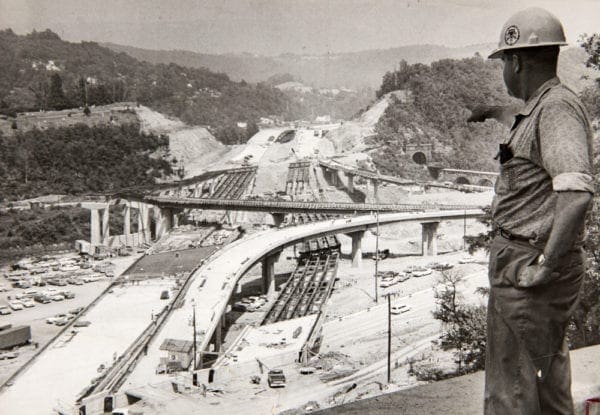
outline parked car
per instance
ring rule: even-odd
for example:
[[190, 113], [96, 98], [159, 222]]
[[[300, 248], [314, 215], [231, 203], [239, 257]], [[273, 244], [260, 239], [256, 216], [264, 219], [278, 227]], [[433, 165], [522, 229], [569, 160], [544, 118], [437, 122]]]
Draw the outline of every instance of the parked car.
[[30, 298], [28, 298], [21, 301], [22, 305], [27, 308], [30, 308], [35, 306], [35, 302]]
[[63, 326], [69, 323], [69, 318], [67, 317], [61, 317], [63, 318], [56, 319], [54, 322], [55, 325], [59, 326]]
[[6, 306], [0, 306], [0, 315], [5, 315], [12, 314], [12, 312], [10, 308]]
[[37, 302], [44, 304], [52, 302], [49, 296], [39, 293], [41, 294], [36, 294], [33, 299]]
[[65, 299], [71, 299], [75, 298], [75, 293], [74, 293], [70, 291], [63, 291], [62, 294], [63, 295]]
[[70, 310], [69, 309], [69, 314], [76, 315], [83, 311], [84, 309], [84, 307], [77, 307], [77, 308]]
[[166, 300], [170, 298], [169, 291], [167, 290], [165, 290], [161, 292], [160, 299], [162, 300]]
[[285, 387], [286, 383], [286, 379], [282, 369], [271, 369], [268, 373], [268, 383], [269, 387], [273, 388], [278, 387]]
[[9, 290], [9, 288], [2, 284], [0, 284], [0, 292], [4, 292]]
[[391, 314], [401, 314], [410, 311], [411, 307], [406, 305], [393, 305], [390, 310]]
[[73, 323], [73, 327], [86, 327], [92, 324], [90, 323], [92, 322], [85, 320], [78, 320]]
[[19, 301], [15, 300], [13, 301], [9, 301], [8, 304], [12, 310], [17, 311], [17, 310], [21, 310], [24, 308], [22, 303]]
[[421, 277], [426, 276], [432, 274], [432, 270], [430, 269], [425, 269], [427, 270], [419, 271], [413, 271], [412, 274], [413, 277]]
[[52, 301], [61, 301], [65, 300], [65, 297], [61, 294], [55, 294], [50, 297]]
[[47, 318], [46, 321], [47, 324], [55, 324], [55, 322], [65, 318], [67, 317], [67, 314], [61, 313], [62, 314], [58, 314], [52, 317]]

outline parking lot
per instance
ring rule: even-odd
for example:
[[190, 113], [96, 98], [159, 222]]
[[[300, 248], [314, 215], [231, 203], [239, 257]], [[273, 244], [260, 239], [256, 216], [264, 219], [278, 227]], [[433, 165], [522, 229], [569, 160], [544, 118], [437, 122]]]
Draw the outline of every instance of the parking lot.
[[[95, 281], [76, 285], [68, 284], [64, 286], [48, 285], [40, 286], [33, 286], [29, 288], [19, 288], [10, 286], [12, 282], [4, 276], [0, 278], [0, 286], [7, 290], [0, 293], [0, 306], [10, 310], [10, 314], [0, 315], [0, 327], [9, 323], [13, 326], [30, 325], [32, 335], [31, 344], [16, 348], [8, 355], [17, 357], [9, 359], [3, 359], [6, 352], [0, 352], [0, 385], [35, 354], [37, 350], [53, 338], [63, 327], [47, 323], [46, 320], [74, 309], [87, 306], [113, 281], [113, 277], [107, 277], [103, 275]], [[59, 300], [51, 300], [47, 303], [33, 302], [34, 306], [16, 310], [10, 309], [9, 302], [29, 292], [43, 293], [50, 290], [61, 291], [69, 291], [74, 294], [74, 298]], [[139, 255], [134, 256], [115, 258], [111, 261], [114, 265], [112, 269], [116, 276], [123, 272]], [[10, 274], [9, 270], [6, 268], [0, 271], [0, 275]]]

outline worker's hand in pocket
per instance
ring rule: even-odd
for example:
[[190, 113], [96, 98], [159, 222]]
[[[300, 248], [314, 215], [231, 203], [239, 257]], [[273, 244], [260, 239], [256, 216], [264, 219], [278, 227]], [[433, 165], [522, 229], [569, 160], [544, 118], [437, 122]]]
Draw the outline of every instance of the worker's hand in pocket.
[[554, 272], [551, 268], [540, 265], [531, 265], [522, 268], [522, 269], [517, 276], [517, 287], [524, 288], [532, 287], [544, 284], [549, 282], [560, 276], [560, 273]]

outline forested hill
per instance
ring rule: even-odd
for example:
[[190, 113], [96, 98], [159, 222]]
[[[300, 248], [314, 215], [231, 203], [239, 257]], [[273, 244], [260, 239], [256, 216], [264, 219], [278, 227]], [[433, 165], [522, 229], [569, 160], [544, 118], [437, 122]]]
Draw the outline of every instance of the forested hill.
[[278, 89], [264, 84], [253, 84], [231, 81], [227, 75], [200, 68], [188, 68], [173, 64], [153, 64], [142, 62], [123, 53], [118, 53], [92, 42], [73, 43], [63, 41], [52, 31], [36, 32], [21, 36], [8, 29], [0, 32], [0, 111], [5, 114], [13, 114], [18, 111], [83, 107], [86, 103], [91, 106], [121, 101], [135, 101], [167, 114], [177, 116], [189, 124], [210, 126], [217, 138], [227, 141], [227, 132], [239, 122], [253, 122], [261, 117], [278, 116], [285, 118], [299, 118], [310, 112]]
[[[396, 101], [390, 105], [376, 127], [377, 134], [373, 139], [378, 149], [373, 155], [374, 160], [381, 170], [389, 174], [404, 174], [405, 163], [397, 158], [406, 143], [428, 143], [433, 144], [438, 161], [449, 167], [472, 169], [497, 170], [497, 163], [493, 158], [497, 151], [497, 145], [507, 133], [507, 129], [493, 119], [482, 123], [467, 123], [471, 110], [480, 105], [520, 105], [520, 101], [508, 97], [503, 81], [501, 62], [487, 60], [477, 56], [472, 58], [457, 60], [448, 59], [435, 62], [430, 65], [401, 63], [399, 68], [384, 75], [378, 96], [394, 90], [406, 90], [410, 98], [406, 102]], [[563, 59], [559, 66], [559, 74], [565, 83], [571, 86], [587, 71], [582, 59]], [[576, 90], [587, 83], [593, 86], [593, 80], [584, 78], [581, 84], [575, 86]]]

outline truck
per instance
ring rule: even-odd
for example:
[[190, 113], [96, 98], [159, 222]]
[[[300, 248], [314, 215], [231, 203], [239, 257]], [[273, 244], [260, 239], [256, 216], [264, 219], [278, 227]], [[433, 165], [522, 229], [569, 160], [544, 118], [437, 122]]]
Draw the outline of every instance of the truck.
[[273, 388], [278, 387], [285, 387], [286, 383], [286, 379], [282, 369], [271, 369], [268, 373], [268, 377], [267, 379], [269, 387]]
[[10, 349], [16, 346], [27, 344], [31, 341], [31, 331], [30, 326], [18, 326], [14, 327], [11, 327], [0, 331], [0, 349]]

